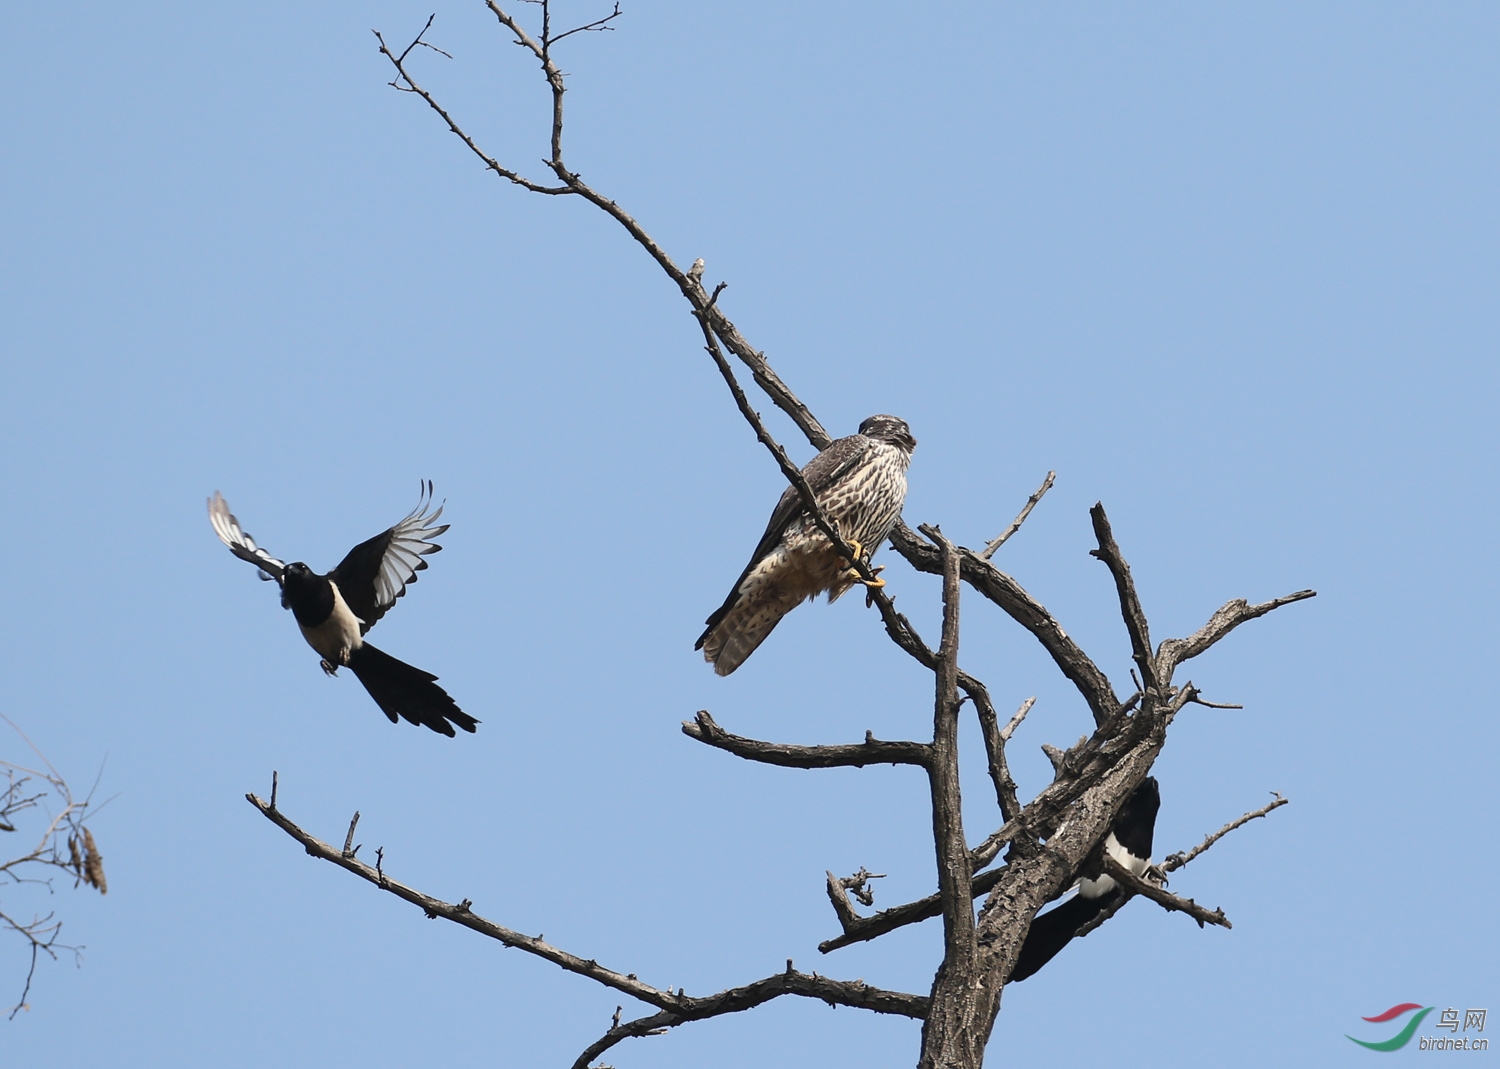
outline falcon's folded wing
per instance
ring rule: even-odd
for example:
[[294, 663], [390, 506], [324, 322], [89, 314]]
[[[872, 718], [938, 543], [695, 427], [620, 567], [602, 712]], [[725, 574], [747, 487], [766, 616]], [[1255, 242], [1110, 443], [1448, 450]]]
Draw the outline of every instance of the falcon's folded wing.
[[[707, 636], [732, 610], [740, 598], [740, 586], [758, 564], [772, 552], [795, 520], [806, 514], [806, 507], [796, 486], [787, 486], [776, 506], [764, 532], [744, 569], [733, 585], [723, 605], [708, 618], [705, 631], [694, 648], [701, 649]], [[836, 440], [814, 457], [801, 471], [815, 497], [822, 505], [822, 497], [857, 465], [871, 444], [870, 440], [857, 434]]]

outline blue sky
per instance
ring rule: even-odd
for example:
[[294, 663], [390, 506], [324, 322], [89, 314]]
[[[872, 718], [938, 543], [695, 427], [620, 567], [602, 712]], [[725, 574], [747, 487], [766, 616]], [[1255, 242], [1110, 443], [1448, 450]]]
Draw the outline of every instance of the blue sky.
[[[737, 675], [717, 680], [690, 646], [752, 547], [783, 481], [732, 407], [674, 287], [616, 225], [581, 201], [528, 196], [486, 174], [417, 99], [394, 92], [369, 30], [408, 40], [431, 10], [381, 3], [8, 5], [0, 19], [10, 49], [0, 174], [0, 470], [11, 511], [1, 706], [77, 785], [107, 760], [96, 826], [111, 893], [59, 891], [53, 899], [86, 961], [42, 969], [27, 1012], [0, 1027], [0, 1048], [14, 1064], [565, 1065], [607, 1026], [617, 996], [422, 914], [305, 855], [242, 800], [280, 771], [283, 810], [328, 839], [361, 810], [359, 837], [399, 879], [612, 966], [703, 995], [784, 965], [926, 992], [940, 945], [934, 923], [822, 958], [814, 947], [835, 932], [823, 872], [880, 871], [879, 906], [928, 893], [934, 880], [924, 783], [909, 768], [809, 773], [748, 765], [682, 737], [678, 723], [705, 707], [730, 731], [799, 743], [930, 732], [930, 678], [896, 652], [858, 598], [797, 609]], [[999, 531], [1050, 468], [1058, 485], [999, 557], [1119, 683], [1130, 663], [1107, 572], [1089, 557], [1088, 505], [1105, 502], [1159, 638], [1191, 632], [1222, 602], [1315, 587], [1320, 597], [1249, 625], [1190, 667], [1205, 695], [1246, 709], [1184, 713], [1160, 761], [1159, 857], [1282, 791], [1293, 803], [1225, 841], [1177, 876], [1172, 889], [1228, 912], [1234, 931], [1206, 931], [1139, 901], [1004, 998], [991, 1063], [1072, 1066], [1124, 1042], [1161, 1065], [1350, 1065], [1375, 1057], [1342, 1037], [1391, 1004], [1494, 1006], [1497, 887], [1494, 651], [1496, 450], [1498, 12], [1480, 4], [1108, 5], [654, 4], [628, 3], [616, 32], [568, 39], [568, 161], [685, 264], [702, 255], [730, 316], [836, 435], [881, 410], [905, 416], [919, 440], [905, 515], [976, 547]], [[434, 672], [483, 726], [457, 741], [387, 723], [352, 679], [326, 680], [273, 594], [212, 537], [203, 500], [217, 488], [271, 552], [324, 569], [410, 509], [422, 477], [448, 499], [446, 549], [379, 629], [380, 646]], [[790, 1000], [611, 1051], [619, 1066], [914, 1065], [915, 1024]], [[548, 104], [539, 75], [477, 3], [443, 3], [415, 69], [495, 155], [539, 174]], [[1046, 784], [1042, 742], [1066, 745], [1087, 728], [1085, 706], [1023, 631], [971, 596], [962, 659], [1006, 707], [1039, 697], [1012, 750], [1023, 792]], [[924, 633], [936, 636], [936, 584], [884, 552], [892, 592]], [[975, 840], [994, 826], [976, 732], [966, 729], [966, 821]], [[24, 968], [15, 942], [0, 944], [0, 1000]], [[760, 404], [799, 461], [811, 455], [787, 420]]]

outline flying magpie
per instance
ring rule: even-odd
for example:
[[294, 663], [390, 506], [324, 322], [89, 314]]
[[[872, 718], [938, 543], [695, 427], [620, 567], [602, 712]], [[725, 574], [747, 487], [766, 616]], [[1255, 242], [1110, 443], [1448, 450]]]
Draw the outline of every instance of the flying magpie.
[[[1096, 879], [1080, 879], [1078, 895], [1034, 919], [1009, 980], [1015, 982], [1025, 980], [1043, 967], [1074, 938], [1079, 929], [1112, 906], [1125, 894], [1112, 877], [1102, 874]], [[1160, 804], [1159, 787], [1154, 777], [1147, 777], [1128, 798], [1118, 814], [1104, 843], [1104, 851], [1122, 866], [1137, 875], [1143, 875], [1150, 865], [1155, 822]]]
[[321, 666], [331, 676], [343, 665], [350, 669], [393, 724], [399, 717], [453, 738], [455, 725], [473, 734], [478, 721], [462, 711], [436, 681], [438, 677], [396, 659], [364, 641], [363, 637], [428, 566], [424, 557], [442, 548], [431, 540], [448, 530], [448, 524], [436, 525], [443, 508], [427, 513], [432, 501], [432, 483], [425, 480], [417, 508], [391, 528], [353, 548], [336, 568], [321, 576], [301, 562], [286, 564], [261, 549], [230, 512], [227, 502], [217, 491], [208, 503], [209, 517], [215, 532], [235, 556], [258, 566], [263, 580], [274, 580], [280, 585], [282, 607], [292, 611], [305, 640], [322, 657]]

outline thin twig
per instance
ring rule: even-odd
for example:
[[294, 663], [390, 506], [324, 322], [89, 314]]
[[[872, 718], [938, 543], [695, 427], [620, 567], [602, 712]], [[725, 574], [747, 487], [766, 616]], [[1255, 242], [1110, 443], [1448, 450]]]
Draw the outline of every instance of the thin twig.
[[993, 557], [994, 553], [1020, 529], [1032, 510], [1054, 483], [1056, 471], [1049, 471], [1045, 479], [1038, 489], [1032, 494], [1012, 523], [995, 539], [986, 545], [985, 549], [977, 556], [987, 561]]
[[576, 33], [587, 32], [613, 31], [614, 27], [605, 25], [621, 15], [621, 10], [617, 2], [611, 14], [602, 18], [551, 37], [547, 44], [549, 49], [563, 39]]
[[1163, 872], [1171, 872], [1181, 868], [1214, 845], [1217, 841], [1231, 832], [1255, 819], [1264, 817], [1273, 810], [1289, 803], [1289, 799], [1282, 796], [1277, 792], [1272, 792], [1274, 797], [1272, 802], [1256, 810], [1249, 812], [1225, 825], [1217, 831], [1207, 836], [1203, 842], [1186, 853], [1179, 852], [1168, 856], [1162, 866]]
[[976, 709], [986, 750], [989, 774], [994, 787], [1002, 821], [1008, 822], [1014, 819], [1021, 811], [1017, 787], [1008, 767], [1005, 749], [1007, 740], [1036, 701], [1034, 697], [1027, 700], [1004, 729], [1000, 728], [993, 705], [988, 702], [986, 693], [986, 701], [982, 704], [976, 700]]
[[504, 166], [484, 152], [470, 136], [459, 127], [452, 117], [425, 88], [416, 83], [404, 63], [405, 52], [399, 57], [388, 47], [379, 31], [372, 31], [377, 38], [380, 53], [386, 56], [396, 68], [398, 77], [390, 83], [395, 88], [418, 95], [440, 116], [451, 131], [491, 170], [501, 177], [532, 192], [550, 195], [563, 195], [574, 194], [575, 190], [566, 185], [551, 187], [535, 182]]

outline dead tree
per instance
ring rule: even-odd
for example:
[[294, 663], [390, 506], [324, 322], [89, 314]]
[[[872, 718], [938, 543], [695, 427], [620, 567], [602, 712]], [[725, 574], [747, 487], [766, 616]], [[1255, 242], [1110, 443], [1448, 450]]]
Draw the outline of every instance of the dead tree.
[[[54, 891], [52, 880], [59, 874], [72, 878], [74, 887], [85, 884], [107, 894], [103, 862], [91, 830], [85, 824], [92, 798], [75, 799], [66, 781], [12, 721], [0, 715], [36, 760], [24, 765], [0, 759], [0, 831], [23, 836], [18, 854], [0, 862], [0, 888], [45, 888], [49, 895]], [[63, 926], [54, 911], [24, 913], [14, 907], [0, 904], [0, 931], [12, 932], [24, 941], [29, 959], [19, 999], [9, 1010], [9, 1019], [26, 1007], [37, 966], [43, 954], [55, 961], [62, 952], [79, 956], [82, 947], [59, 942]], [[0, 849], [0, 858], [11, 852]]]
[[[1241, 624], [1315, 594], [1307, 589], [1259, 604], [1230, 600], [1191, 636], [1154, 643], [1130, 573], [1101, 504], [1090, 510], [1096, 549], [1114, 584], [1134, 663], [1131, 691], [1122, 698], [1118, 689], [1041, 604], [991, 560], [1051, 485], [1051, 474], [1008, 528], [979, 551], [956, 546], [934, 525], [913, 530], [898, 521], [891, 543], [916, 570], [941, 577], [942, 631], [936, 646], [921, 637], [883, 589], [867, 594], [894, 645], [934, 674], [933, 735], [921, 741], [864, 741], [806, 747], [761, 741], [729, 733], [704, 710], [682, 728], [690, 738], [745, 760], [806, 769], [881, 764], [913, 766], [927, 775], [939, 887], [926, 898], [864, 916], [856, 910], [849, 893], [871, 906], [867, 871], [843, 878], [828, 873], [827, 889], [841, 932], [818, 946], [823, 954], [935, 916], [943, 919], [943, 957], [928, 995], [888, 991], [796, 970], [789, 958], [785, 971], [705, 997], [658, 988], [476, 915], [469, 899], [449, 904], [390, 878], [379, 850], [372, 866], [356, 858], [354, 814], [341, 850], [303, 831], [277, 808], [275, 780], [269, 801], [246, 796], [266, 817], [316, 855], [421, 908], [653, 1006], [657, 1012], [627, 1021], [617, 1011], [609, 1029], [578, 1056], [573, 1069], [583, 1069], [625, 1038], [656, 1034], [691, 1021], [743, 1011], [788, 994], [922, 1020], [920, 1067], [978, 1069], [1000, 1007], [1001, 995], [1036, 913], [1082, 877], [1108, 872], [1126, 889], [1205, 924], [1231, 927], [1224, 913], [1167, 892], [1158, 879], [1141, 879], [1100, 854], [1100, 845], [1122, 804], [1149, 773], [1175, 717], [1191, 704], [1208, 705], [1191, 681], [1176, 682], [1178, 670]], [[581, 197], [617, 221], [675, 283], [697, 321], [705, 346], [744, 417], [801, 497], [813, 520], [865, 580], [876, 577], [823, 515], [803, 476], [765, 427], [740, 385], [726, 350], [818, 450], [833, 439], [727, 316], [718, 302], [726, 284], [705, 288], [701, 258], [684, 271], [623, 208], [571, 171], [563, 155], [565, 77], [555, 62], [553, 47], [574, 33], [607, 29], [620, 10], [562, 32], [553, 31], [549, 0], [539, 0], [541, 31], [535, 36], [494, 0], [482, 0], [506, 34], [538, 63], [552, 100], [548, 179], [536, 181], [489, 155], [416, 77], [410, 61], [427, 50], [449, 55], [424, 39], [433, 19], [399, 52], [376, 33], [380, 52], [393, 65], [392, 87], [421, 98], [490, 172], [534, 194]], [[1053, 782], [1023, 805], [1007, 765], [1006, 745], [1032, 706], [1029, 701], [1002, 727], [986, 686], [960, 664], [960, 591], [965, 584], [1032, 634], [1079, 692], [1093, 717], [1094, 732], [1065, 750], [1044, 746], [1055, 767]], [[959, 718], [970, 703], [982, 729], [999, 826], [972, 848], [962, 823], [957, 745]], [[1285, 803], [1280, 798], [1226, 826], [1191, 851], [1170, 856], [1161, 872], [1177, 870], [1235, 827]]]

